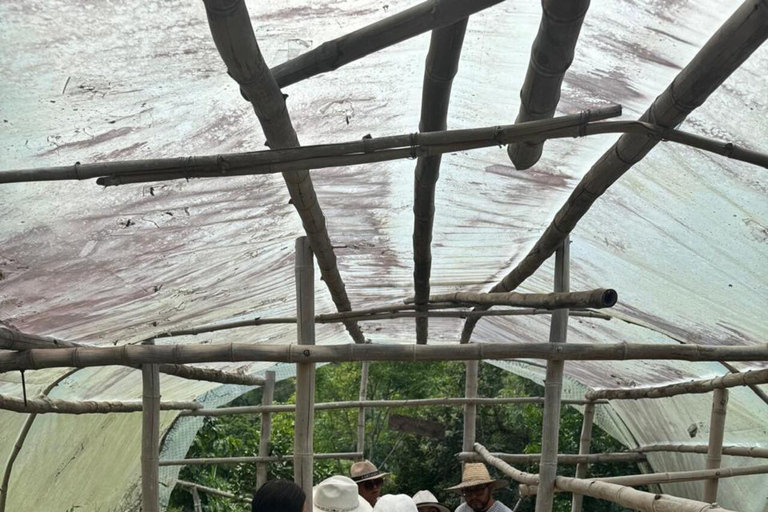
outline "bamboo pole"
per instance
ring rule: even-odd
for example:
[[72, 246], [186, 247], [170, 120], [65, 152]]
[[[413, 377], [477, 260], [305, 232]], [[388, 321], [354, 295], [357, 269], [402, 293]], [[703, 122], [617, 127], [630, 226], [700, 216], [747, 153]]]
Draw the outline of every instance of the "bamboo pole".
[[[553, 504], [559, 441], [560, 415], [564, 366], [565, 361], [547, 361], [545, 384], [545, 399], [542, 430], [541, 453], [541, 458], [539, 466], [541, 491], [536, 501], [535, 512], [551, 512]], [[567, 236], [556, 252], [554, 284], [554, 292], [566, 294], [570, 291], [570, 240]], [[567, 339], [568, 309], [558, 309], [552, 315], [550, 329], [550, 343], [557, 345], [565, 344]]]
[[476, 438], [477, 405], [471, 401], [477, 399], [478, 391], [479, 361], [465, 361], [465, 397], [468, 401], [464, 407], [463, 442], [463, 451], [472, 451]]
[[[19, 398], [0, 394], [0, 409], [23, 413], [41, 414], [52, 413], [77, 415], [82, 414], [96, 414], [142, 412], [142, 401], [92, 401], [88, 400], [82, 401], [70, 401], [51, 399], [45, 396], [35, 399], [29, 399], [25, 401]], [[202, 408], [202, 403], [191, 401], [171, 401], [160, 403], [160, 410], [196, 410]]]
[[[614, 306], [619, 296], [614, 289], [598, 289], [584, 292], [559, 292], [544, 294], [511, 292], [507, 293], [489, 293], [457, 292], [431, 296], [430, 301], [445, 302], [453, 301], [483, 305], [503, 305], [519, 307], [531, 307], [551, 310], [566, 309], [573, 307], [586, 308], [608, 308]], [[408, 303], [413, 302], [413, 297], [406, 299]]]
[[[719, 469], [721, 465], [724, 433], [729, 393], [728, 389], [716, 389], [713, 394], [713, 401], [710, 425], [710, 432], [706, 464], [705, 468], [708, 470], [715, 470]], [[704, 481], [704, 488], [703, 501], [712, 503], [717, 501], [718, 486], [719, 480], [715, 478]]]
[[293, 345], [276, 345], [253, 343], [227, 343], [214, 345], [123, 346], [96, 348], [68, 348], [56, 350], [31, 350], [15, 353], [0, 353], [0, 372], [58, 367], [82, 368], [86, 367], [151, 363], [193, 363], [249, 361], [303, 363], [373, 361], [411, 361], [416, 362], [497, 359], [597, 360], [765, 361], [768, 357], [768, 344], [721, 346], [697, 345], [623, 343], [603, 344], [574, 343], [556, 347], [546, 343], [476, 343], [460, 345], [423, 346], [412, 344], [348, 344], [316, 346], [309, 348]]
[[[633, 452], [619, 452], [615, 453], [583, 454], [558, 454], [557, 459], [558, 465], [578, 465], [600, 463], [614, 463], [643, 462], [647, 460], [644, 454]], [[541, 457], [541, 453], [526, 454], [490, 453], [491, 455], [507, 463], [514, 464], [539, 464]], [[484, 458], [477, 453], [473, 451], [471, 452], [461, 452], [456, 456], [463, 462], [484, 462]]]
[[[362, 406], [358, 408], [357, 429], [357, 452], [364, 453], [365, 439], [365, 431], [366, 407]], [[359, 392], [359, 401], [364, 403], [367, 399], [367, 392], [369, 373], [369, 362], [361, 362], [361, 374]], [[317, 407], [317, 403], [314, 410], [318, 410]]]
[[192, 496], [193, 502], [194, 512], [202, 512], [202, 506], [197, 487], [191, 487], [193, 488], [189, 489]]
[[181, 480], [177, 480], [177, 485], [185, 488], [198, 490], [215, 496], [218, 496], [232, 499], [236, 501], [251, 503], [252, 498], [241, 496], [237, 496], [231, 493], [224, 491]]
[[141, 454], [142, 512], [160, 512], [159, 503], [159, 471], [158, 467], [159, 457], [160, 425], [160, 392], [159, 369], [157, 364], [143, 364], [142, 369], [143, 397], [142, 411], [142, 450]]
[[[642, 453], [661, 452], [693, 453], [708, 454], [708, 445], [704, 444], [691, 445], [687, 444], [652, 444], [638, 447], [635, 451]], [[768, 448], [754, 447], [730, 446], [723, 446], [721, 452], [725, 455], [758, 458], [768, 458]]]
[[[213, 39], [231, 77], [240, 85], [241, 89], [252, 104], [270, 148], [278, 149], [300, 145], [292, 124], [283, 96], [259, 49], [244, 0], [205, 0], [205, 6]], [[316, 257], [321, 274], [339, 311], [350, 311], [351, 307], [326, 227], [326, 220], [317, 198], [309, 172], [305, 168], [282, 174], [290, 195], [292, 203], [300, 216], [312, 250]], [[365, 339], [356, 322], [347, 320], [345, 327], [356, 343], [364, 343]], [[311, 487], [304, 491], [311, 492]]]
[[[444, 131], [447, 126], [447, 116], [453, 80], [457, 72], [468, 20], [464, 18], [451, 25], [432, 31], [429, 51], [426, 59], [422, 93], [421, 116], [419, 127], [420, 132]], [[430, 290], [431, 262], [431, 244], [435, 207], [435, 186], [438, 179], [441, 162], [441, 155], [418, 157], [414, 175], [414, 227], [413, 231], [414, 287], [417, 308], [417, 312], [425, 312]], [[416, 339], [418, 344], [426, 344], [428, 339], [428, 317], [420, 316], [416, 318]]]
[[[197, 458], [174, 460], [164, 460], [159, 463], [160, 466], [177, 466], [200, 465], [217, 465], [257, 464], [265, 463], [286, 461], [296, 457], [295, 455], [270, 456], [228, 457], [216, 458]], [[332, 453], [314, 454], [314, 458], [320, 460], [361, 460], [364, 455], [360, 452], [343, 452], [339, 453]]]
[[[560, 99], [561, 85], [565, 74], [573, 61], [575, 49], [583, 21], [590, 4], [590, 0], [574, 0], [566, 2], [555, 0], [542, 0], [542, 16], [537, 36], [533, 44], [528, 69], [520, 95], [520, 107], [516, 122], [544, 119], [553, 117]], [[518, 170], [528, 169], [538, 162], [542, 153], [544, 141], [510, 144], [507, 149], [510, 159]]]
[[[715, 505], [662, 494], [656, 494], [639, 491], [628, 487], [594, 479], [580, 479], [558, 476], [556, 480], [556, 486], [561, 490], [610, 501], [624, 507], [643, 512], [733, 512]], [[476, 443], [475, 450], [482, 455], [486, 462], [516, 481], [537, 487], [539, 479], [538, 475], [522, 472], [493, 456], [481, 445]]]
[[[768, 465], [742, 467], [674, 472], [659, 473], [588, 479], [583, 481], [590, 482], [602, 482], [631, 487], [695, 481], [753, 475], [768, 473]], [[538, 487], [534, 485], [520, 484], [519, 489], [521, 496], [529, 496], [538, 494]], [[555, 489], [561, 493], [565, 489]]]
[[324, 43], [318, 47], [276, 67], [272, 70], [279, 86], [285, 87], [324, 72], [330, 71], [385, 48], [426, 32], [451, 25], [477, 12], [497, 4], [503, 0], [476, 0], [469, 2], [462, 0], [430, 0], [336, 39]]
[[[269, 412], [261, 412], [261, 423], [259, 449], [259, 457], [265, 457], [269, 456], [272, 427], [271, 416]], [[262, 402], [262, 406], [267, 407], [271, 405], [274, 397], [275, 383], [275, 371], [267, 371], [265, 374], [265, 384], [263, 388]], [[256, 490], [262, 487], [268, 478], [268, 464], [263, 462], [257, 464], [256, 475]]]
[[[315, 385], [315, 363], [298, 363], [296, 367], [296, 402], [294, 442], [294, 480], [308, 496], [312, 493], [313, 477], [313, 448]], [[296, 239], [295, 248], [296, 253], [295, 268], [297, 308], [297, 346], [304, 349], [315, 346], [314, 303], [314, 267], [313, 254], [307, 236]], [[310, 504], [307, 512], [313, 512]]]
[[[704, 102], [768, 37], [768, 12], [762, 0], [746, 0], [712, 37], [643, 115], [639, 120], [667, 127], [677, 126], [694, 110]], [[535, 272], [557, 248], [599, 197], [628, 170], [654, 148], [658, 140], [639, 135], [626, 134], [598, 160], [584, 177], [558, 212], [549, 226], [523, 260], [495, 286], [489, 291], [494, 292], [511, 292]], [[469, 343], [477, 319], [470, 318], [465, 323], [461, 338], [462, 343]]]
[[697, 394], [706, 393], [715, 390], [741, 386], [764, 384], [768, 383], [768, 369], [764, 369], [724, 375], [709, 379], [697, 380], [660, 386], [642, 387], [634, 388], [595, 390], [587, 392], [585, 396], [588, 399], [649, 399], [676, 396], [682, 394]]
[[[315, 411], [363, 408], [390, 408], [436, 406], [464, 406], [468, 404], [488, 406], [495, 406], [509, 404], [544, 404], [544, 397], [508, 397], [506, 398], [439, 398], [392, 400], [365, 400], [319, 403], [315, 403]], [[259, 406], [246, 406], [210, 409], [201, 409], [185, 411], [180, 416], [218, 416], [244, 414], [261, 414], [266, 412], [275, 413], [294, 413], [296, 406], [292, 404], [281, 404], [283, 405]], [[584, 405], [592, 402], [579, 399], [564, 399], [561, 403], [571, 405]], [[609, 401], [596, 401], [597, 404], [607, 404]]]
[[[579, 445], [579, 455], [590, 455], [592, 434], [595, 411], [595, 404], [590, 401], [585, 407]], [[577, 494], [573, 494], [572, 501], [571, 512], [581, 512], [583, 505], [583, 495]], [[576, 467], [575, 478], [581, 479], [586, 477], [589, 462], [586, 460], [583, 462], [579, 462]]]

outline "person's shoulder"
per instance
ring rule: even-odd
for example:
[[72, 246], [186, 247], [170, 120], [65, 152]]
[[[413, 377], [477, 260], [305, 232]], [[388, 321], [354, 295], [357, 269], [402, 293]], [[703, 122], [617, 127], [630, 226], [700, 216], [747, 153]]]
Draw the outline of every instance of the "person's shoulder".
[[499, 501], [495, 501], [494, 506], [487, 512], [512, 512], [511, 509], [504, 504]]
[[465, 503], [461, 503], [455, 510], [454, 512], [468, 512], [471, 510], [467, 504]]

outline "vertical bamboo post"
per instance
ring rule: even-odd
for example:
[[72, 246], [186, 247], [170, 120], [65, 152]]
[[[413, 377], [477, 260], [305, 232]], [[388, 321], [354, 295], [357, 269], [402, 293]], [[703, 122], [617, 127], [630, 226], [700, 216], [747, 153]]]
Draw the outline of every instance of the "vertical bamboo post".
[[194, 509], [194, 512], [202, 512], [202, 507], [200, 498], [196, 487], [192, 487], [190, 491], [192, 496]]
[[[594, 418], [595, 410], [595, 402], [589, 402], [585, 407], [581, 434], [580, 438], [579, 451], [579, 455], [586, 455], [590, 454], [591, 448], [591, 441]], [[577, 494], [573, 494], [571, 512], [581, 512], [583, 503], [583, 495]], [[580, 479], [585, 478], [588, 465], [587, 463], [578, 463], [576, 467], [575, 477]]]
[[[361, 407], [358, 409], [357, 432], [357, 452], [364, 453], [365, 437], [365, 417], [366, 411], [365, 407]], [[369, 362], [365, 361], [361, 363], [361, 373], [359, 395], [359, 401], [363, 401], [367, 400], [367, 391], [369, 368]]]
[[[463, 452], [473, 452], [476, 439], [476, 420], [477, 404], [465, 404], [464, 409]], [[475, 360], [471, 361], [466, 361], [465, 394], [465, 398], [477, 398], [478, 392], [478, 383], [479, 361]]]
[[[296, 380], [296, 402], [294, 448], [294, 479], [309, 497], [312, 493], [313, 473], [313, 435], [315, 376], [315, 363], [297, 363]], [[315, 345], [314, 302], [314, 276], [313, 255], [307, 237], [300, 237], [296, 241], [295, 277], [296, 281], [298, 345]], [[312, 512], [312, 503], [307, 501], [308, 512]]]
[[[271, 413], [265, 412], [261, 414], [261, 424], [259, 450], [258, 457], [265, 457], [269, 456], [269, 450], [272, 426], [271, 419]], [[271, 405], [273, 401], [275, 385], [275, 371], [267, 371], [265, 374], [265, 382], [262, 388], [262, 405], [267, 406]], [[269, 463], [265, 462], [257, 462], [256, 487], [257, 491], [267, 480]]]
[[[542, 431], [542, 448], [539, 478], [539, 492], [536, 502], [535, 512], [551, 512], [553, 504], [555, 478], [556, 478], [560, 414], [564, 361], [549, 360], [547, 364], [545, 386], [545, 394], [544, 413]], [[556, 292], [569, 292], [569, 276], [570, 241], [567, 235], [562, 244], [556, 252], [554, 288]], [[550, 343], [565, 343], [567, 335], [568, 309], [561, 309], [553, 312], [550, 331]]]
[[159, 512], [159, 451], [160, 429], [160, 395], [159, 364], [142, 364], [142, 373], [143, 394], [142, 399], [142, 447], [141, 460], [142, 482], [142, 512]]
[[[729, 397], [729, 393], [728, 389], [715, 389], [713, 393], [713, 400], [710, 427], [710, 432], [706, 464], [706, 469], [716, 469], [720, 468], [721, 463], [725, 421]], [[717, 500], [718, 485], [719, 479], [715, 478], [704, 481], [704, 502], [712, 503]]]

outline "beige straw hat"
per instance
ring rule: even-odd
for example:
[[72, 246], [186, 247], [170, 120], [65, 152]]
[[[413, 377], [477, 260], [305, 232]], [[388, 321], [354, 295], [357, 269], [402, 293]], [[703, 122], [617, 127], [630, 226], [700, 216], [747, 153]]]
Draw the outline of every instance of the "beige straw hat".
[[361, 482], [385, 477], [391, 473], [381, 472], [374, 464], [367, 460], [364, 460], [353, 464], [350, 470], [350, 475], [353, 481], [357, 483]]
[[486, 466], [482, 463], [467, 463], [465, 465], [461, 483], [446, 489], [447, 490], [459, 491], [463, 489], [492, 483], [493, 489], [495, 489], [507, 486], [508, 482], [504, 480], [493, 479], [490, 475]]

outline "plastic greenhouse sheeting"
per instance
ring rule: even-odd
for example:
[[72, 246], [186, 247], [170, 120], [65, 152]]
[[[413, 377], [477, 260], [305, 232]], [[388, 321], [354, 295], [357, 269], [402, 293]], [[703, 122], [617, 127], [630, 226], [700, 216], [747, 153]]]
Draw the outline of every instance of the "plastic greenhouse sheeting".
[[[102, 188], [89, 181], [0, 185], [0, 321], [25, 332], [105, 345], [131, 343], [171, 329], [256, 315], [287, 316], [294, 314], [293, 243], [303, 232], [280, 175], [184, 181]], [[211, 39], [202, 2], [6, 0], [0, 4], [0, 171], [51, 165], [262, 150], [265, 138], [251, 109], [229, 77]], [[571, 289], [613, 287], [620, 293], [611, 321], [572, 318], [568, 341], [727, 345], [767, 343], [768, 170], [664, 142], [603, 195], [571, 234]], [[445, 155], [437, 187], [431, 282], [433, 293], [487, 289], [523, 259], [578, 181], [618, 136], [603, 136], [547, 142], [542, 160], [528, 171], [515, 171], [502, 147]], [[625, 119], [637, 119], [740, 3], [735, 1], [603, 0], [591, 4], [562, 92], [559, 113], [621, 103]], [[103, 416], [37, 416], [14, 467], [8, 491], [8, 510], [82, 510], [112, 512], [138, 509], [140, 414]], [[391, 303], [412, 294], [413, 160], [313, 171], [313, 179], [353, 308]], [[286, 88], [288, 108], [302, 144], [329, 143], [417, 131], [428, 33], [327, 73]], [[541, 15], [540, 3], [509, 0], [470, 18], [447, 124], [452, 129], [511, 124], [517, 115], [520, 90]], [[338, 36], [415, 5], [413, 0], [247, 2], [257, 37], [268, 64], [274, 66]], [[768, 153], [768, 50], [762, 46], [679, 128]], [[617, 402], [599, 408], [598, 423], [628, 446], [659, 442], [707, 442], [711, 395]], [[579, 397], [589, 388], [661, 384], [724, 374], [721, 363], [637, 362], [568, 362], [566, 396]], [[138, 370], [107, 368], [76, 371], [53, 388], [50, 396], [65, 399], [104, 398], [137, 399], [141, 392]], [[768, 406], [747, 388], [731, 392], [725, 444], [768, 447]], [[547, 341], [548, 318], [496, 317], [479, 322], [472, 340], [505, 344]], [[718, 499], [721, 506], [747, 512], [768, 512], [768, 475], [723, 479]], [[162, 377], [164, 400], [199, 399], [211, 407], [228, 402], [245, 389]], [[180, 343], [296, 342], [293, 326], [273, 325], [173, 339]], [[163, 412], [163, 458], [183, 457], [200, 422]], [[413, 319], [360, 323], [372, 343], [414, 343]], [[654, 472], [704, 468], [703, 455], [652, 453], [648, 458]], [[26, 416], [0, 412], [0, 462], [10, 453]], [[432, 319], [429, 343], [457, 343], [462, 325], [459, 320]], [[27, 395], [35, 397], [67, 370], [26, 371]], [[494, 362], [537, 381], [544, 377], [539, 361]], [[521, 287], [523, 291], [551, 291], [551, 261]], [[317, 325], [318, 344], [351, 342], [339, 325]], [[19, 373], [0, 374], [0, 394], [22, 396]], [[664, 485], [663, 491], [700, 500], [701, 483]], [[316, 311], [332, 313], [334, 305], [318, 276]], [[270, 364], [214, 364], [218, 368], [261, 374]], [[161, 475], [166, 500], [178, 469], [165, 468]], [[758, 463], [725, 456], [723, 466]], [[741, 370], [764, 367], [766, 363], [734, 364]], [[687, 429], [699, 425], [693, 440]]]

